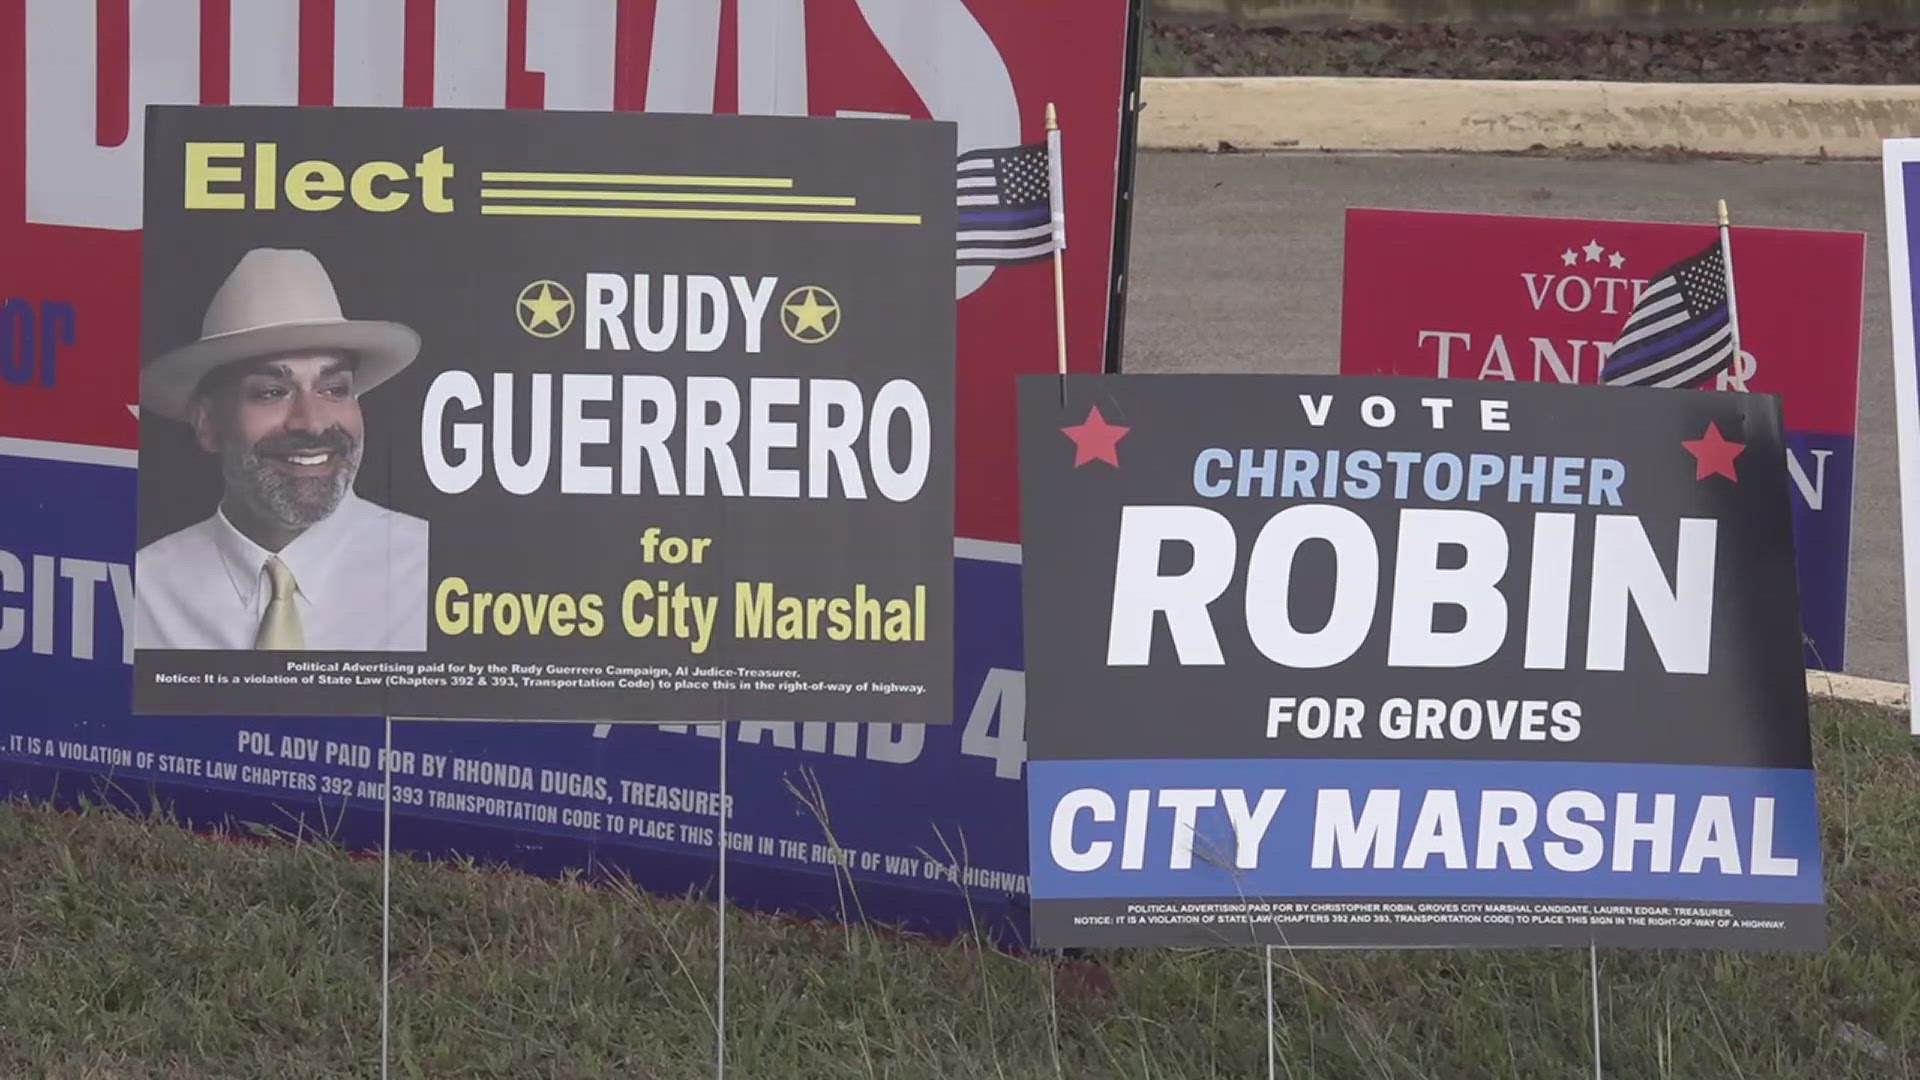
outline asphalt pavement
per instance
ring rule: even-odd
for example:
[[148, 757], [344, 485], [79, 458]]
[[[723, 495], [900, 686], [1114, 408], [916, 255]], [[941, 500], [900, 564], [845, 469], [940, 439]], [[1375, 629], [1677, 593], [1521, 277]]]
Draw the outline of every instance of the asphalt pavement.
[[1853, 674], [1907, 682], [1891, 336], [1880, 169], [1877, 162], [1566, 159], [1484, 155], [1346, 155], [1142, 153], [1137, 166], [1133, 245], [1123, 364], [1128, 371], [1336, 373], [1340, 332], [1343, 218], [1349, 206], [1668, 221], [1704, 221], [1717, 199], [1726, 199], [1742, 224], [1861, 231], [1868, 236], [1846, 670]]

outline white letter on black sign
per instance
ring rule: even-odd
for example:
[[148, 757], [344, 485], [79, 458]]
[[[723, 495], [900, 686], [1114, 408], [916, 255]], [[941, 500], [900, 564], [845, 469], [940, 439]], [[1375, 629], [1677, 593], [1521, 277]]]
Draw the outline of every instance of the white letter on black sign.
[[777, 277], [762, 277], [757, 290], [748, 284], [747, 279], [736, 275], [729, 278], [729, 284], [740, 307], [745, 328], [745, 352], [752, 354], [761, 352], [761, 331], [765, 314]]
[[[674, 495], [679, 491], [672, 456], [664, 444], [677, 425], [677, 396], [668, 380], [658, 375], [627, 374], [622, 376], [621, 475], [621, 492], [628, 495], [641, 493], [641, 468], [643, 460], [650, 466], [655, 489], [659, 494]], [[653, 405], [653, 419], [645, 419], [647, 404]]]
[[[1219, 664], [1224, 662], [1207, 606], [1224, 591], [1232, 577], [1236, 559], [1236, 537], [1230, 520], [1215, 511], [1194, 507], [1170, 506], [1125, 506], [1122, 511], [1113, 592], [1107, 661], [1110, 666], [1139, 666], [1149, 662], [1156, 613], [1164, 613], [1180, 664]], [[1183, 574], [1164, 576], [1159, 573], [1161, 550], [1168, 541], [1184, 542], [1193, 550], [1192, 566]]]
[[771, 450], [797, 448], [798, 427], [796, 422], [773, 419], [770, 408], [775, 405], [797, 405], [800, 400], [800, 380], [796, 378], [752, 378], [750, 395], [748, 489], [757, 496], [794, 498], [800, 495], [800, 478], [797, 469], [776, 467], [771, 462]]
[[[864, 483], [853, 444], [862, 429], [864, 416], [860, 391], [856, 384], [843, 379], [812, 380], [809, 398], [808, 493], [813, 499], [830, 497], [831, 476], [829, 464], [836, 468], [844, 497], [851, 499], [866, 498]], [[837, 409], [839, 421], [833, 419]]]
[[1711, 641], [1717, 520], [1702, 518], [1682, 518], [1679, 523], [1677, 567], [1671, 588], [1638, 517], [1608, 514], [1597, 518], [1586, 663], [1590, 670], [1624, 670], [1629, 596], [1637, 609], [1666, 671], [1701, 675], [1708, 672]]
[[[1276, 513], [1261, 530], [1250, 554], [1246, 578], [1245, 611], [1250, 639], [1271, 660], [1289, 667], [1314, 668], [1331, 666], [1349, 658], [1364, 641], [1371, 627], [1379, 574], [1379, 560], [1373, 535], [1365, 521], [1349, 509], [1321, 504], [1301, 504]], [[1328, 541], [1335, 551], [1334, 596], [1328, 620], [1320, 630], [1303, 634], [1292, 625], [1288, 611], [1291, 574], [1301, 544], [1316, 539]]]
[[1536, 514], [1528, 598], [1524, 667], [1530, 668], [1561, 668], [1565, 666], [1575, 528], [1575, 515], [1562, 513]]
[[621, 275], [589, 272], [586, 276], [585, 333], [585, 349], [600, 350], [603, 332], [612, 349], [626, 350], [630, 348], [629, 339], [619, 319], [628, 305], [628, 288], [626, 279]]
[[[1508, 614], [1506, 600], [1497, 587], [1508, 565], [1508, 541], [1504, 528], [1493, 517], [1473, 510], [1409, 509], [1401, 511], [1387, 663], [1398, 667], [1463, 667], [1479, 663], [1494, 655], [1504, 641]], [[1433, 631], [1435, 609], [1443, 604], [1461, 607], [1466, 622], [1458, 631], [1447, 633]], [[1440, 569], [1439, 556], [1442, 544], [1459, 545], [1467, 554], [1459, 569]]]
[[610, 402], [613, 397], [614, 380], [611, 374], [575, 373], [562, 376], [561, 459], [561, 490], [568, 493], [607, 494], [612, 491], [613, 468], [603, 465], [587, 465], [583, 459], [583, 448], [588, 445], [601, 445], [607, 443], [611, 425], [608, 419], [586, 417], [584, 410], [586, 402]]
[[[1235, 561], [1233, 523], [1214, 511], [1190, 505], [1130, 505], [1119, 510], [1119, 550], [1114, 561], [1114, 604], [1106, 632], [1106, 663], [1115, 667], [1145, 665], [1154, 645], [1154, 615], [1164, 612], [1175, 653], [1183, 663], [1224, 663], [1207, 609], [1227, 588]], [[1183, 575], [1160, 574], [1160, 551], [1171, 539], [1191, 547], [1194, 560]]]
[[[886, 498], [898, 502], [909, 501], [917, 495], [924, 484], [930, 462], [931, 426], [928, 407], [917, 385], [906, 379], [894, 379], [885, 384], [875, 396], [869, 430], [869, 451], [875, 486]], [[894, 413], [904, 414], [908, 429], [909, 454], [905, 468], [895, 469], [891, 450]]]
[[530, 375], [529, 450], [526, 462], [516, 461], [513, 453], [514, 434], [513, 375], [500, 371], [494, 376], [493, 453], [495, 472], [503, 489], [514, 494], [529, 494], [539, 488], [547, 473], [552, 442], [551, 374], [543, 372]]
[[449, 403], [456, 403], [470, 409], [480, 406], [483, 402], [477, 381], [466, 371], [447, 370], [435, 377], [426, 395], [421, 432], [423, 462], [430, 480], [438, 490], [452, 495], [464, 492], [480, 479], [484, 468], [481, 457], [484, 426], [470, 422], [458, 422], [453, 425], [451, 447], [458, 452], [458, 462], [449, 462], [442, 452], [440, 425]]
[[719, 349], [726, 339], [729, 326], [729, 306], [725, 286], [719, 278], [710, 275], [696, 274], [686, 278], [686, 315], [685, 347], [688, 352], [710, 352]]
[[[728, 378], [716, 376], [691, 376], [686, 382], [686, 493], [691, 496], [705, 495], [708, 458], [712, 460], [721, 493], [727, 496], [742, 495], [742, 484], [731, 442], [738, 430], [741, 410], [737, 386]], [[717, 417], [709, 417], [709, 405], [717, 407]]]

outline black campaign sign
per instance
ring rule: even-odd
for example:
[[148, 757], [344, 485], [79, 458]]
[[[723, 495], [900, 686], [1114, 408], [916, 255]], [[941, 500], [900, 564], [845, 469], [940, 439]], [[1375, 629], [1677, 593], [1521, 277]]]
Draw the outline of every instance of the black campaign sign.
[[393, 109], [155, 108], [148, 122], [134, 702], [137, 712], [716, 721], [725, 719], [949, 722], [951, 712], [954, 356], [952, 124], [908, 121]]
[[1585, 944], [1807, 948], [1824, 943], [1820, 862], [1778, 399], [1748, 394], [1301, 376], [1078, 376], [1022, 380], [1023, 571], [1030, 708], [1030, 840], [1037, 939], [1046, 946], [1224, 941], [1348, 945]]

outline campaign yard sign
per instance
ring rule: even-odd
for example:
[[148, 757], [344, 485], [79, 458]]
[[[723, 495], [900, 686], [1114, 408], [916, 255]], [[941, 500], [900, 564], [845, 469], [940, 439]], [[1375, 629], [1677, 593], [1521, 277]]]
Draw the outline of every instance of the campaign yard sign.
[[[1070, 366], [1101, 369], [1130, 156], [1133, 8], [1128, 0], [1038, 6], [1024, 0], [836, 0], [798, 5], [370, 1], [305, 5], [301, 19], [257, 16], [288, 4], [145, 0], [135, 6], [32, 0], [1, 8], [0, 112], [0, 340], [0, 438], [0, 491], [19, 512], [0, 516], [0, 789], [11, 795], [160, 800], [192, 822], [312, 820], [349, 845], [377, 848], [390, 804], [395, 850], [495, 860], [546, 874], [598, 863], [675, 896], [712, 881], [714, 838], [698, 799], [658, 797], [713, 785], [721, 725], [424, 723], [395, 726], [394, 799], [384, 801], [382, 779], [379, 720], [338, 717], [204, 717], [162, 724], [130, 713], [141, 229], [146, 104], [272, 104], [928, 118], [956, 123], [954, 290], [958, 335], [955, 678], [949, 726], [836, 723], [834, 711], [800, 722], [729, 722], [730, 831], [757, 838], [729, 848], [729, 899], [775, 911], [848, 912], [843, 884], [854, 881], [863, 915], [948, 934], [980, 923], [1025, 936], [1024, 678], [1020, 634], [1014, 371], [1054, 371], [1052, 253], [1024, 244], [981, 250], [977, 242], [1022, 229], [1032, 203], [1003, 183], [996, 200], [978, 191], [983, 158], [1004, 178], [1044, 142], [1046, 103], [1058, 104], [1072, 245], [1062, 253]], [[458, 759], [521, 767], [491, 772], [515, 784], [462, 780]], [[565, 793], [581, 773], [601, 778], [618, 805]], [[812, 804], [823, 806], [840, 850], [830, 850]]]
[[[1911, 209], [1920, 193], [1920, 139], [1885, 139], [1883, 146], [1883, 194], [1887, 227], [1888, 262], [1894, 355], [1905, 592], [1905, 612], [1910, 686], [1920, 675], [1920, 628], [1915, 625], [1920, 613], [1920, 376], [1916, 369], [1917, 311], [1914, 290], [1920, 279], [1913, 262], [1920, 249], [1913, 236], [1920, 219]], [[1909, 731], [1920, 739], [1920, 703], [1909, 698]]]
[[1205, 375], [1024, 377], [1020, 386], [1025, 616], [1030, 704], [1029, 840], [1035, 938], [1043, 946], [1234, 943], [1343, 946], [1585, 945], [1819, 950], [1825, 943], [1821, 856], [1793, 580], [1788, 485], [1779, 401], [1774, 395], [1394, 378]]
[[950, 722], [953, 661], [955, 125], [937, 121], [459, 110], [154, 107], [147, 125], [138, 526], [133, 623], [135, 712], [702, 721]]
[[[1718, 228], [1708, 225], [1355, 208], [1347, 211], [1340, 372], [1348, 375], [1391, 374], [1507, 382], [1600, 383], [1641, 299], [1658, 292], [1668, 272], [1704, 255], [1683, 291], [1692, 316], [1708, 316], [1713, 281], [1719, 277]], [[1691, 381], [1697, 388], [1775, 393], [1782, 397], [1804, 638], [1804, 667], [1837, 671], [1845, 668], [1856, 418], [1863, 311], [1865, 235], [1854, 232], [1736, 226], [1730, 229], [1740, 354]], [[1668, 325], [1677, 307], [1654, 312], [1660, 333], [1690, 334], [1688, 325]]]

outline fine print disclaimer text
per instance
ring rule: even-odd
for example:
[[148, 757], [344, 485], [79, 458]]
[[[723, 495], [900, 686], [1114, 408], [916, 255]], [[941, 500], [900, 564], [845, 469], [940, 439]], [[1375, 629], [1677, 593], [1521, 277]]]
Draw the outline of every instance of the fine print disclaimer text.
[[228, 674], [214, 672], [154, 674], [154, 683], [174, 685], [252, 685], [531, 689], [623, 689], [676, 692], [751, 691], [764, 693], [922, 696], [928, 692], [924, 684], [879, 680], [818, 679], [799, 669], [708, 666], [465, 662], [347, 661], [290, 660], [281, 672]]
[[1275, 925], [1403, 925], [1442, 924], [1530, 926], [1661, 927], [1776, 929], [1785, 925], [1781, 920], [1739, 918], [1727, 907], [1651, 903], [1601, 904], [1570, 902], [1455, 902], [1395, 901], [1273, 902], [1255, 901], [1129, 902], [1121, 913], [1075, 915], [1074, 926], [1191, 926], [1264, 924]]
[[[377, 803], [387, 796], [384, 772], [392, 772], [391, 798], [395, 806], [439, 816], [482, 818], [507, 823], [585, 831], [620, 840], [712, 849], [721, 841], [720, 818], [734, 814], [733, 799], [709, 787], [686, 786], [527, 765], [519, 762], [400, 749], [349, 739], [329, 739], [241, 729], [229, 758], [172, 753], [29, 735], [0, 735], [0, 756], [235, 785]], [[770, 835], [727, 828], [723, 834], [728, 852], [791, 865], [830, 867], [871, 876], [1024, 894], [1030, 889], [1026, 873], [929, 857], [924, 853], [847, 847], [806, 837]]]

